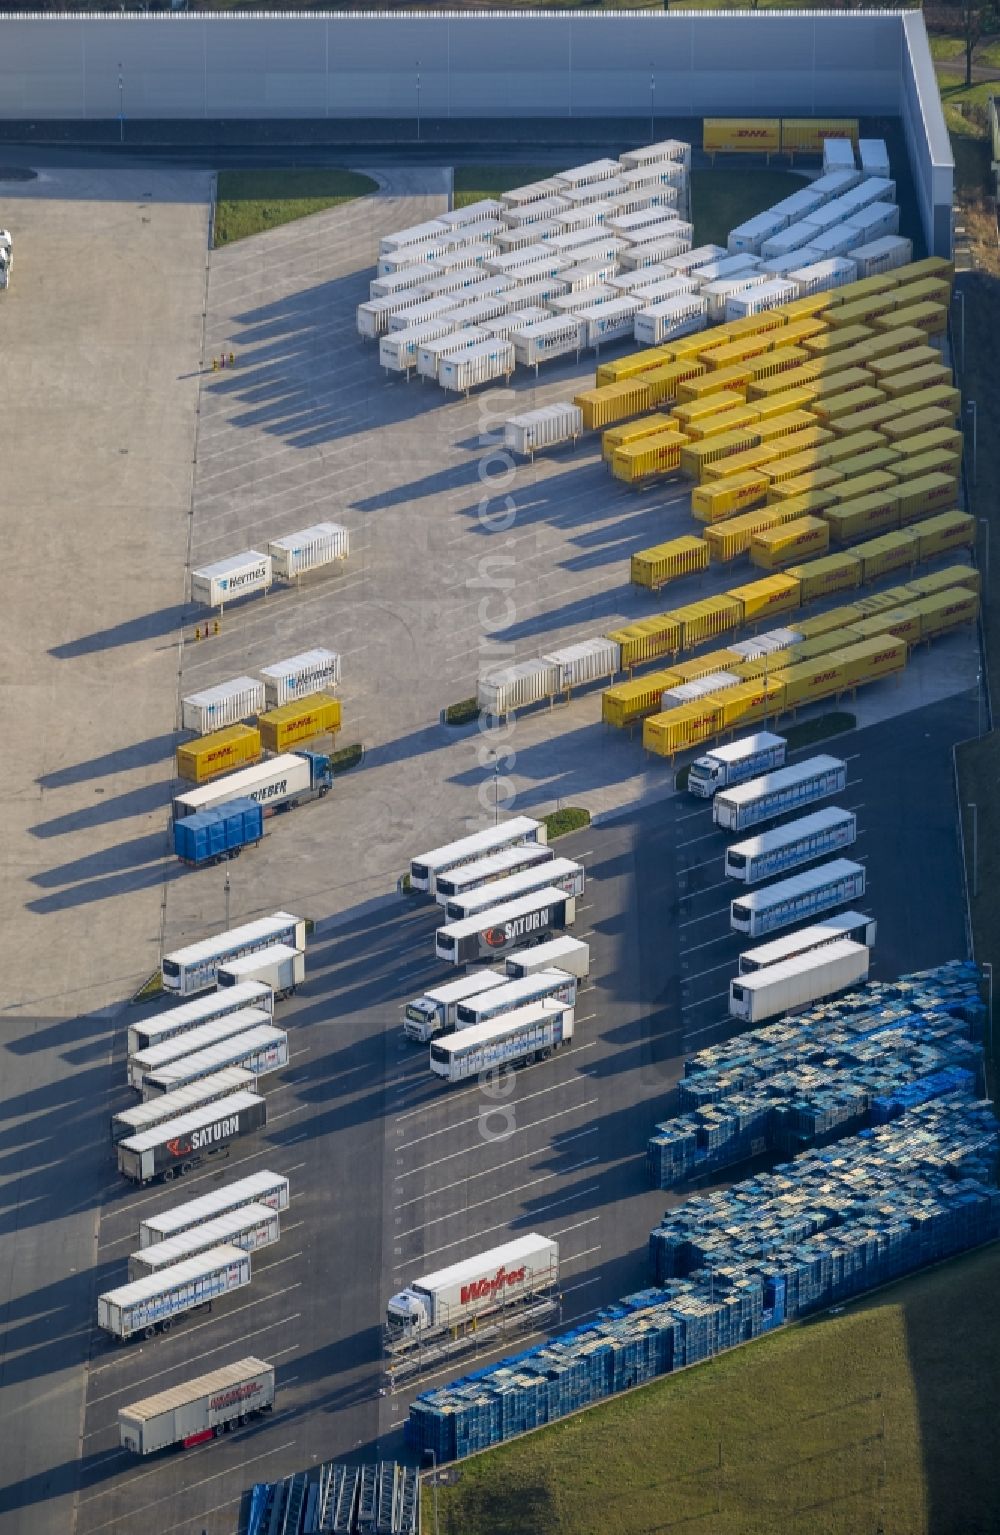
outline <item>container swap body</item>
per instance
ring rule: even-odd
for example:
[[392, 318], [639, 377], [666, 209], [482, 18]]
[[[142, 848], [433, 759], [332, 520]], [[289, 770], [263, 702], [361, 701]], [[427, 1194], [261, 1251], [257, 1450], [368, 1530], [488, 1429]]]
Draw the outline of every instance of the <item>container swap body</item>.
[[223, 728], [208, 735], [178, 746], [176, 753], [177, 776], [195, 784], [204, 783], [222, 774], [258, 762], [262, 753], [262, 738], [259, 729], [240, 724]]
[[694, 761], [689, 768], [688, 791], [697, 797], [710, 798], [719, 790], [785, 766], [786, 738], [767, 732], [760, 732], [735, 742], [712, 749]]
[[232, 1067], [243, 1067], [257, 1080], [288, 1065], [288, 1037], [286, 1032], [268, 1024], [261, 1024], [208, 1048], [184, 1056], [144, 1075], [142, 1091], [147, 1101], [172, 1095], [175, 1090], [189, 1086]]
[[543, 969], [553, 969], [562, 970], [582, 981], [588, 978], [590, 971], [590, 951], [587, 942], [564, 935], [509, 956], [505, 962], [506, 974], [513, 979], [532, 975]]
[[245, 1008], [213, 1018], [194, 1029], [169, 1037], [147, 1047], [127, 1059], [127, 1079], [131, 1087], [142, 1090], [147, 1074], [184, 1057], [208, 1049], [252, 1028], [273, 1023], [271, 1015], [265, 1011], [252, 1008]]
[[575, 1006], [577, 987], [576, 978], [563, 970], [542, 970], [525, 977], [509, 980], [499, 987], [469, 997], [458, 1003], [456, 1029], [463, 1029], [515, 1011], [536, 1002], [556, 1001], [569, 1006]]
[[224, 993], [217, 993], [171, 1008], [141, 1022], [130, 1022], [127, 1037], [127, 1054], [130, 1058], [143, 1050], [227, 1014], [247, 1008], [256, 1008], [269, 1017], [273, 1012], [273, 993], [270, 987], [260, 983], [247, 983]]
[[173, 852], [183, 862], [194, 867], [202, 867], [236, 857], [245, 847], [258, 844], [263, 836], [263, 813], [260, 805], [249, 798], [233, 798], [219, 807], [199, 811], [174, 821], [172, 827]]
[[212, 608], [223, 607], [226, 603], [255, 592], [265, 591], [271, 586], [273, 576], [271, 555], [251, 549], [191, 572], [191, 600]]
[[575, 898], [550, 886], [500, 906], [490, 908], [462, 921], [444, 926], [436, 932], [435, 951], [438, 957], [457, 965], [482, 962], [497, 958], [525, 944], [573, 925], [576, 913]]
[[156, 1273], [220, 1245], [233, 1245], [250, 1254], [277, 1243], [280, 1237], [280, 1218], [278, 1212], [271, 1207], [252, 1202], [190, 1229], [183, 1233], [139, 1249], [129, 1256], [129, 1281]]
[[410, 879], [413, 887], [423, 892], [434, 893], [437, 876], [503, 849], [529, 844], [547, 844], [547, 832], [544, 823], [528, 817], [518, 816], [413, 858], [410, 864]]
[[556, 1241], [533, 1232], [419, 1279], [390, 1299], [386, 1314], [387, 1341], [409, 1339], [462, 1327], [476, 1318], [538, 1291], [556, 1286], [559, 1272], [559, 1247]]
[[856, 816], [851, 812], [830, 806], [729, 847], [724, 860], [725, 875], [749, 885], [854, 844], [857, 834]]
[[467, 1080], [484, 1071], [527, 1064], [546, 1059], [557, 1049], [572, 1039], [574, 1030], [574, 1012], [572, 1007], [550, 1000], [530, 1004], [482, 1023], [463, 1028], [432, 1043], [430, 1047], [430, 1065], [432, 1073], [451, 1084]]
[[305, 954], [293, 945], [278, 943], [249, 955], [244, 955], [219, 967], [218, 984], [221, 991], [252, 980], [266, 984], [271, 988], [276, 999], [282, 999], [293, 993], [305, 978]]
[[141, 1219], [139, 1226], [139, 1248], [157, 1243], [212, 1220], [227, 1212], [251, 1204], [262, 1204], [280, 1212], [288, 1209], [290, 1201], [289, 1179], [285, 1176], [265, 1170], [227, 1184], [197, 1198]]
[[333, 776], [329, 756], [302, 750], [272, 757], [253, 766], [176, 795], [173, 801], [173, 813], [175, 821], [205, 810], [215, 810], [238, 800], [250, 800], [259, 806], [264, 816], [325, 796], [332, 788]]
[[518, 847], [505, 849], [469, 864], [463, 864], [439, 877], [436, 882], [435, 897], [437, 903], [443, 906], [450, 900], [538, 865], [551, 862], [554, 856], [552, 848], [542, 844], [524, 844]]
[[227, 726], [241, 723], [260, 714], [264, 707], [264, 685], [255, 678], [241, 676], [182, 698], [182, 728], [192, 730], [203, 736]]
[[277, 912], [164, 956], [161, 968], [164, 990], [182, 995], [191, 995], [215, 986], [219, 966], [246, 954], [255, 953], [275, 943], [288, 943], [301, 950], [305, 949], [305, 921], [287, 912]]
[[716, 793], [713, 802], [713, 822], [727, 830], [739, 831], [844, 790], [846, 786], [846, 763], [823, 753], [804, 761]]
[[170, 1181], [198, 1164], [206, 1154], [213, 1154], [225, 1148], [235, 1139], [263, 1127], [266, 1123], [266, 1102], [256, 1093], [242, 1091], [180, 1116], [120, 1142], [117, 1149], [119, 1171], [133, 1182], [145, 1184], [157, 1178]]
[[430, 990], [405, 1006], [403, 1029], [406, 1038], [424, 1044], [437, 1034], [454, 1031], [457, 1021], [457, 1010], [459, 1003], [473, 996], [504, 986], [507, 978], [502, 972], [480, 970]]
[[878, 925], [874, 918], [857, 911], [851, 910], [825, 918], [821, 921], [748, 950], [739, 956], [739, 974], [748, 975], [829, 943], [847, 939], [870, 948], [874, 947]]
[[760, 937], [839, 905], [848, 903], [865, 895], [865, 871], [862, 865], [843, 859], [835, 859], [810, 871], [748, 893], [730, 903], [730, 925], [733, 930]]
[[234, 1246], [220, 1246], [153, 1276], [149, 1276], [98, 1296], [98, 1326], [124, 1343], [137, 1336], [151, 1337], [158, 1330], [167, 1330], [175, 1318], [249, 1284], [251, 1276], [251, 1256]]
[[151, 1099], [113, 1116], [111, 1122], [111, 1139], [114, 1146], [124, 1139], [130, 1138], [165, 1121], [170, 1120], [240, 1091], [254, 1091], [256, 1079], [253, 1072], [242, 1066], [224, 1068], [189, 1084]]
[[264, 681], [265, 701], [268, 708], [275, 708], [318, 691], [334, 691], [341, 682], [341, 659], [339, 654], [324, 648], [315, 648], [261, 669], [260, 674]]
[[530, 456], [544, 448], [575, 441], [583, 432], [582, 410], [573, 404], [560, 402], [516, 415], [507, 419], [504, 426], [504, 445], [523, 456]]
[[348, 559], [350, 536], [347, 528], [335, 522], [321, 522], [302, 530], [268, 542], [268, 552], [271, 557], [274, 575], [285, 580], [293, 580], [302, 574]]
[[867, 946], [841, 939], [753, 973], [735, 977], [730, 981], [729, 1011], [731, 1016], [752, 1023], [761, 1022], [828, 997], [867, 978], [871, 953]]
[[275, 1398], [275, 1371], [272, 1365], [250, 1356], [163, 1391], [118, 1410], [118, 1418], [121, 1447], [141, 1457], [178, 1445], [188, 1448], [218, 1436], [228, 1428], [271, 1409]]

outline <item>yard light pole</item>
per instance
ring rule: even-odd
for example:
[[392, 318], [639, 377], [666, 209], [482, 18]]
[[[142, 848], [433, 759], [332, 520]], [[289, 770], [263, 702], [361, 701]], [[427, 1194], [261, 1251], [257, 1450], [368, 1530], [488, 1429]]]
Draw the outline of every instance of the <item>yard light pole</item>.
[[491, 751], [490, 756], [494, 765], [493, 773], [494, 783], [494, 798], [495, 826], [498, 825], [499, 813], [499, 777], [500, 773], [499, 758], [497, 751]]
[[416, 60], [416, 100], [417, 122], [417, 141], [420, 142], [421, 138], [421, 122], [420, 89], [421, 85], [420, 76], [420, 59]]
[[972, 439], [972, 476], [973, 484], [977, 484], [977, 406], [975, 400], [969, 399], [966, 404], [967, 412], [971, 419]]
[[959, 322], [961, 369], [964, 376], [965, 364], [965, 314], [964, 291], [960, 289], [956, 289], [955, 294], [955, 299], [961, 303]]
[[968, 802], [967, 807], [972, 812], [973, 844], [973, 898], [978, 898], [978, 808], [976, 802]]
[[992, 1058], [993, 1006], [993, 962], [983, 961], [981, 967], [986, 977], [988, 990], [987, 1015], [987, 1065]]
[[650, 83], [650, 140], [651, 144], [655, 140], [654, 111], [655, 75], [651, 64]]
[[225, 920], [226, 930], [228, 931], [230, 927], [230, 896], [231, 892], [230, 875], [227, 869], [225, 877], [224, 889], [225, 899]]
[[984, 551], [983, 574], [983, 583], [988, 593], [989, 583], [989, 561], [990, 539], [990, 528], [988, 520], [981, 516], [978, 520], [984, 530]]
[[120, 142], [123, 143], [124, 139], [125, 99], [125, 88], [121, 61], [118, 65], [119, 118], [120, 124]]

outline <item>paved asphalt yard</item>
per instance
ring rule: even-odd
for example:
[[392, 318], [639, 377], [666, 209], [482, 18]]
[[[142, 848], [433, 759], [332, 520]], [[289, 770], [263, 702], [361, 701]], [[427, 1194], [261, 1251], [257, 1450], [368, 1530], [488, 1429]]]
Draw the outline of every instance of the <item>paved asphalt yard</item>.
[[[519, 658], [746, 578], [741, 570], [653, 598], [628, 586], [628, 555], [689, 525], [686, 493], [673, 485], [635, 495], [612, 485], [593, 445], [514, 468], [490, 455], [499, 420], [510, 408], [572, 396], [594, 365], [565, 366], [507, 394], [449, 403], [434, 387], [385, 379], [352, 328], [380, 235], [445, 207], [445, 171], [379, 169], [382, 195], [214, 253], [205, 274], [206, 177], [136, 171], [134, 184], [71, 171], [39, 185], [8, 218], [37, 233], [0, 315], [12, 377], [45, 359], [45, 386], [18, 417], [18, 442], [42, 441], [46, 454], [15, 457], [9, 504], [27, 508], [8, 623], [28, 662], [38, 645], [62, 664], [38, 675], [17, 753], [42, 768], [15, 785], [13, 810], [25, 820], [7, 855], [0, 1193], [3, 1203], [0, 1531], [4, 1535], [232, 1531], [242, 1489], [336, 1454], [395, 1452], [409, 1395], [380, 1396], [379, 1329], [387, 1295], [427, 1269], [534, 1226], [561, 1239], [567, 1322], [645, 1280], [645, 1239], [665, 1200], [646, 1186], [643, 1152], [651, 1124], [668, 1113], [683, 1050], [721, 1036], [734, 954], [709, 807], [670, 795], [671, 769], [600, 723], [596, 692], [516, 721], [503, 766], [518, 811], [582, 801], [603, 819], [558, 845], [589, 870], [576, 931], [592, 943], [593, 983], [581, 996], [574, 1047], [517, 1077], [511, 1133], [501, 1135], [477, 1089], [433, 1086], [423, 1051], [401, 1039], [400, 1006], [445, 972], [432, 955], [438, 910], [392, 893], [409, 856], [492, 817], [492, 773], [475, 732], [436, 725], [439, 709], [473, 691], [484, 634], [504, 611], [502, 639]], [[262, 846], [230, 869], [232, 922], [284, 906], [316, 921], [303, 989], [278, 1009], [293, 1046], [289, 1070], [267, 1084], [269, 1127], [178, 1188], [138, 1190], [117, 1177], [107, 1146], [107, 1115], [131, 1101], [123, 1082], [126, 998], [167, 949], [224, 926], [223, 874], [186, 872], [167, 858], [166, 827], [179, 696], [318, 644], [343, 653], [344, 741], [363, 741], [367, 758], [325, 801], [272, 822]], [[975, 642], [961, 635], [915, 657], [903, 682], [858, 697], [859, 731], [835, 744], [852, 757], [848, 805], [858, 808], [879, 931], [878, 975], [965, 952], [949, 744], [976, 731]], [[148, 1343], [113, 1348], [94, 1326], [97, 1293], [123, 1281], [139, 1217], [263, 1166], [289, 1174], [293, 1197], [279, 1246], [260, 1256], [250, 1288]], [[214, 1444], [141, 1465], [117, 1449], [117, 1407], [251, 1350], [277, 1362], [280, 1395], [273, 1417]], [[196, 614], [182, 602], [184, 570], [329, 516], [352, 529], [347, 569], [233, 609], [216, 639], [193, 643]], [[126, 338], [120, 399], [70, 442], [60, 389], [103, 335]], [[171, 261], [148, 259], [147, 317], [162, 293], [172, 351], [156, 350], [119, 295], [137, 263], [122, 265], [128, 219], [170, 241]], [[56, 585], [39, 606], [28, 575], [66, 533], [53, 514], [66, 504], [79, 521], [72, 600]], [[39, 347], [53, 293], [78, 320], [80, 356]], [[198, 370], [223, 348], [238, 360], [225, 375]], [[115, 580], [100, 554], [113, 531]]]

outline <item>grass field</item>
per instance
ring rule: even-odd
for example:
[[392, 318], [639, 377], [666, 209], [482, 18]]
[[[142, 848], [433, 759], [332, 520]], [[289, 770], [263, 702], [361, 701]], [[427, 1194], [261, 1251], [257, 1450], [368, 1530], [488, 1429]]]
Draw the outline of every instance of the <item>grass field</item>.
[[439, 1489], [436, 1527], [431, 1489], [423, 1493], [423, 1528], [447, 1535], [646, 1535], [670, 1531], [731, 1535], [987, 1535], [999, 1527], [994, 1472], [1000, 1455], [1000, 1338], [981, 1319], [993, 1315], [1000, 1276], [1000, 1250], [996, 1246], [883, 1291], [837, 1316], [798, 1326], [458, 1466], [456, 1485]]
[[213, 243], [217, 248], [237, 240], [347, 202], [377, 190], [377, 185], [371, 178], [347, 169], [261, 169], [219, 172]]

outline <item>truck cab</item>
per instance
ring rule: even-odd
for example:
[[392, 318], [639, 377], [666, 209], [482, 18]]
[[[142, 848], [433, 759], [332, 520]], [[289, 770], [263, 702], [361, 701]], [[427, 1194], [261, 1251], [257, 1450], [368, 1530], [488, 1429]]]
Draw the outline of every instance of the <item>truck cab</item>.
[[696, 759], [689, 767], [688, 780], [688, 791], [702, 798], [710, 798], [720, 783], [721, 764], [710, 756], [703, 756]]
[[410, 1336], [431, 1326], [433, 1321], [429, 1297], [414, 1289], [408, 1288], [393, 1296], [388, 1303], [386, 1315], [389, 1331], [397, 1336]]

